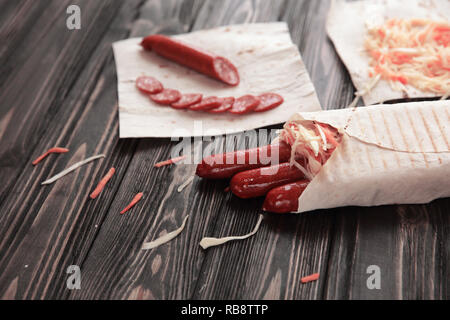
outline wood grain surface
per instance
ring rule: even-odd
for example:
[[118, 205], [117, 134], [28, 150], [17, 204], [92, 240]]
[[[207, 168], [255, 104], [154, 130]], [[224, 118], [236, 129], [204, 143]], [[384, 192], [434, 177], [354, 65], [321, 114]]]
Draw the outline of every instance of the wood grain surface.
[[[66, 1], [28, 0], [14, 1], [0, 0], [0, 41], [8, 44], [0, 47], [0, 243], [0, 298], [5, 299], [449, 299], [450, 199], [441, 199], [426, 205], [408, 205], [365, 208], [352, 207], [283, 216], [266, 214], [258, 234], [247, 240], [228, 243], [220, 247], [203, 250], [198, 244], [202, 237], [248, 233], [252, 229], [261, 211], [262, 199], [241, 200], [224, 191], [228, 181], [205, 181], [196, 179], [181, 192], [176, 191], [195, 171], [194, 165], [179, 165], [155, 169], [152, 164], [170, 157], [170, 150], [177, 143], [166, 139], [118, 139], [117, 86], [111, 43], [121, 39], [153, 33], [176, 34], [228, 24], [273, 21], [287, 21], [292, 39], [299, 47], [324, 109], [345, 107], [352, 100], [354, 89], [346, 72], [325, 32], [325, 21], [330, 2], [326, 0], [126, 0]], [[106, 158], [89, 164], [49, 186], [40, 186], [41, 182], [73, 163], [102, 152]], [[142, 251], [141, 244], [177, 228], [189, 213], [186, 228], [175, 240], [154, 250]], [[71, 4], [80, 5], [83, 25], [80, 30], [68, 30], [66, 26], [66, 8]], [[99, 180], [113, 166], [117, 172], [96, 201], [87, 197]], [[81, 290], [68, 290], [66, 268], [77, 264], [81, 269]], [[367, 286], [367, 268], [373, 264], [381, 269], [381, 290], [369, 290]], [[69, 147], [70, 153], [51, 156], [35, 167], [30, 164], [33, 159], [52, 146]], [[138, 191], [145, 193], [142, 201], [124, 215], [118, 214]], [[319, 281], [301, 285], [299, 278], [320, 271]]]

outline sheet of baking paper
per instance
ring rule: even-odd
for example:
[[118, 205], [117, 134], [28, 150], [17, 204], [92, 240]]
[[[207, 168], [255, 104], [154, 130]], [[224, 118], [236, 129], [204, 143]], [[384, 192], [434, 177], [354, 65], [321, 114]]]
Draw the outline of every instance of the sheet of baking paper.
[[[334, 0], [329, 12], [326, 26], [328, 35], [334, 44], [337, 52], [350, 74], [353, 83], [358, 91], [363, 91], [374, 79], [369, 77], [369, 57], [364, 51], [364, 40], [366, 36], [366, 24], [379, 25], [392, 18], [426, 18], [441, 21], [450, 21], [450, 1], [446, 0], [369, 0], [348, 2], [344, 0]], [[362, 96], [366, 106], [391, 100], [411, 98], [437, 97], [437, 94], [421, 91], [407, 84], [405, 92], [393, 90], [387, 81], [382, 80], [368, 93]]]
[[299, 212], [346, 206], [373, 206], [389, 204], [399, 204], [426, 203], [438, 198], [450, 197], [450, 101], [431, 101], [427, 102], [407, 103], [395, 105], [379, 105], [362, 108], [335, 110], [295, 115], [292, 119], [299, 117], [309, 120], [315, 120], [333, 125], [344, 134], [342, 142], [321, 170], [314, 178], [299, 199]]
[[[295, 112], [320, 110], [320, 104], [297, 47], [292, 43], [287, 25], [279, 22], [253, 24], [235, 25], [174, 36], [179, 39], [228, 58], [235, 64], [239, 71], [241, 79], [240, 86], [232, 87], [164, 59], [151, 52], [144, 51], [139, 44], [142, 38], [134, 38], [117, 42], [113, 44], [118, 80], [120, 138], [137, 137], [158, 137], [216, 135], [243, 131], [284, 122]], [[281, 106], [268, 112], [247, 114], [243, 116], [228, 114], [211, 114], [200, 112], [177, 110], [155, 104], [145, 95], [139, 92], [135, 86], [135, 79], [142, 75], [148, 75], [159, 79], [165, 87], [177, 89], [184, 93], [199, 93], [223, 97], [232, 96], [238, 97], [245, 94], [257, 95], [266, 92], [274, 92], [283, 96], [285, 101]]]

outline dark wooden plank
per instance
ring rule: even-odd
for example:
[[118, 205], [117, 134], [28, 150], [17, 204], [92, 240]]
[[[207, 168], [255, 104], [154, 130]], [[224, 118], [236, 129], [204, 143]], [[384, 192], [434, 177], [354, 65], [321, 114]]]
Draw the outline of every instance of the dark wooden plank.
[[[126, 37], [129, 31], [130, 23], [135, 17], [140, 0], [130, 1], [122, 8], [112, 26], [104, 17], [98, 21], [97, 30], [109, 30], [105, 36], [92, 37], [96, 49], [86, 62], [87, 66], [76, 64], [71, 66], [83, 69], [74, 85], [57, 107], [52, 121], [47, 125], [31, 157], [33, 157], [52, 145], [67, 145], [72, 152], [46, 161], [33, 168], [28, 161], [0, 209], [4, 213], [0, 219], [0, 231], [3, 236], [0, 243], [0, 298], [62, 298], [70, 293], [66, 288], [66, 269], [69, 265], [77, 263], [88, 250], [97, 233], [96, 225], [100, 226], [103, 217], [133, 154], [135, 142], [128, 143], [124, 141], [117, 144], [118, 136], [116, 85], [116, 79], [111, 47], [111, 42]], [[42, 187], [40, 182], [74, 162], [101, 152], [108, 154], [108, 159], [92, 163], [50, 186]], [[118, 172], [98, 201], [90, 201], [87, 196], [94, 185], [112, 164], [124, 170]], [[107, 9], [109, 5], [101, 7], [114, 18], [116, 10]], [[94, 32], [88, 28], [84, 32]]]
[[[30, 159], [31, 153], [45, 130], [49, 126], [58, 110], [63, 107], [62, 103], [80, 72], [82, 68], [88, 61], [92, 53], [121, 4], [117, 1], [91, 1], [81, 0], [77, 2], [82, 9], [83, 26], [81, 30], [69, 31], [66, 26], [66, 18], [65, 9], [68, 3], [64, 1], [54, 1], [47, 4], [46, 13], [36, 22], [25, 22], [33, 26], [16, 47], [13, 55], [1, 66], [0, 77], [0, 125], [0, 179], [2, 183], [0, 187], [0, 203], [4, 200], [5, 195], [14, 183], [24, 166]], [[47, 15], [56, 14], [51, 20]]]
[[0, 0], [0, 38], [1, 40], [11, 30], [11, 26], [13, 19], [14, 21], [23, 9], [24, 11], [24, 7], [31, 3], [33, 1], [22, 0], [14, 1], [14, 2], [6, 0]]
[[[344, 208], [340, 210], [334, 235], [332, 250], [330, 257], [325, 298], [330, 299], [448, 299], [449, 295], [449, 249], [449, 239], [448, 235], [450, 223], [448, 214], [450, 203], [450, 199], [442, 199], [426, 205], [408, 205], [367, 208]], [[367, 273], [367, 268], [374, 265], [380, 267], [380, 274], [381, 286], [380, 290], [367, 288], [367, 280], [371, 274]]]
[[35, 0], [9, 1], [5, 0], [0, 6], [0, 41], [5, 44], [0, 49], [0, 63], [2, 72], [8, 58], [15, 53], [17, 54], [18, 47], [31, 32], [35, 25], [38, 27], [42, 26], [42, 19], [49, 21], [53, 21], [59, 15], [64, 15], [63, 9], [68, 5], [63, 1], [55, 2], [51, 2], [43, 0]]

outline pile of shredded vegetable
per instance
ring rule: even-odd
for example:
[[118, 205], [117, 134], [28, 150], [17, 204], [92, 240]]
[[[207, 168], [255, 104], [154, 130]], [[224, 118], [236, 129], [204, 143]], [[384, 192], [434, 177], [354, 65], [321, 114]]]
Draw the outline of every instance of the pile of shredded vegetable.
[[280, 139], [291, 145], [291, 156], [290, 160], [291, 166], [295, 166], [304, 173], [306, 178], [310, 180], [317, 174], [336, 148], [340, 143], [342, 139], [342, 135], [338, 131], [338, 130], [330, 125], [308, 120], [298, 120], [287, 122], [280, 134]]
[[368, 35], [365, 41], [365, 50], [370, 57], [370, 66], [369, 75], [376, 82], [380, 79], [388, 81], [393, 89], [399, 91], [405, 90], [405, 85], [410, 85], [424, 92], [432, 92], [447, 97], [450, 93], [450, 24], [446, 22], [440, 22], [423, 19], [391, 19], [381, 26], [368, 26]]

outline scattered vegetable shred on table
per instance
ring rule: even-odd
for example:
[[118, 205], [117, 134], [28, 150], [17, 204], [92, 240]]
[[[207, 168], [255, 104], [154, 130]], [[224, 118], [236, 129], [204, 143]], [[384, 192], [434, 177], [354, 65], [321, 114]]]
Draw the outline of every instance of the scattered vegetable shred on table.
[[69, 149], [65, 148], [57, 147], [53, 147], [55, 148], [51, 148], [32, 162], [33, 165], [37, 165], [40, 162], [50, 154], [55, 153], [65, 153], [69, 151]]
[[141, 193], [136, 194], [134, 198], [132, 200], [120, 213], [121, 214], [123, 214], [130, 210], [133, 206], [134, 206], [142, 199], [143, 195], [142, 191]]
[[304, 283], [306, 283], [318, 280], [320, 274], [319, 273], [315, 273], [308, 276], [304, 276], [306, 277], [301, 278], [301, 282]]
[[252, 232], [242, 236], [232, 236], [221, 238], [213, 238], [207, 237], [203, 238], [200, 242], [200, 246], [204, 249], [206, 249], [210, 247], [217, 246], [221, 245], [229, 241], [240, 240], [246, 239], [254, 235], [259, 229], [261, 223], [263, 219], [263, 215], [261, 214], [258, 219], [257, 223]]
[[104, 157], [106, 156], [102, 154], [96, 156], [90, 157], [82, 161], [78, 162], [74, 164], [68, 168], [57, 174], [51, 178], [41, 183], [43, 185], [51, 184], [52, 183], [66, 175], [73, 171], [90, 162]]
[[109, 180], [111, 179], [115, 172], [115, 168], [111, 168], [108, 172], [101, 180], [98, 184], [96, 188], [94, 190], [90, 195], [90, 198], [93, 199], [97, 198], [104, 188]]
[[182, 232], [184, 228], [189, 215], [187, 215], [184, 219], [182, 225], [178, 228], [177, 229], [162, 236], [150, 242], [147, 242], [142, 245], [142, 250], [147, 250], [155, 248], [170, 241], [176, 237]]

